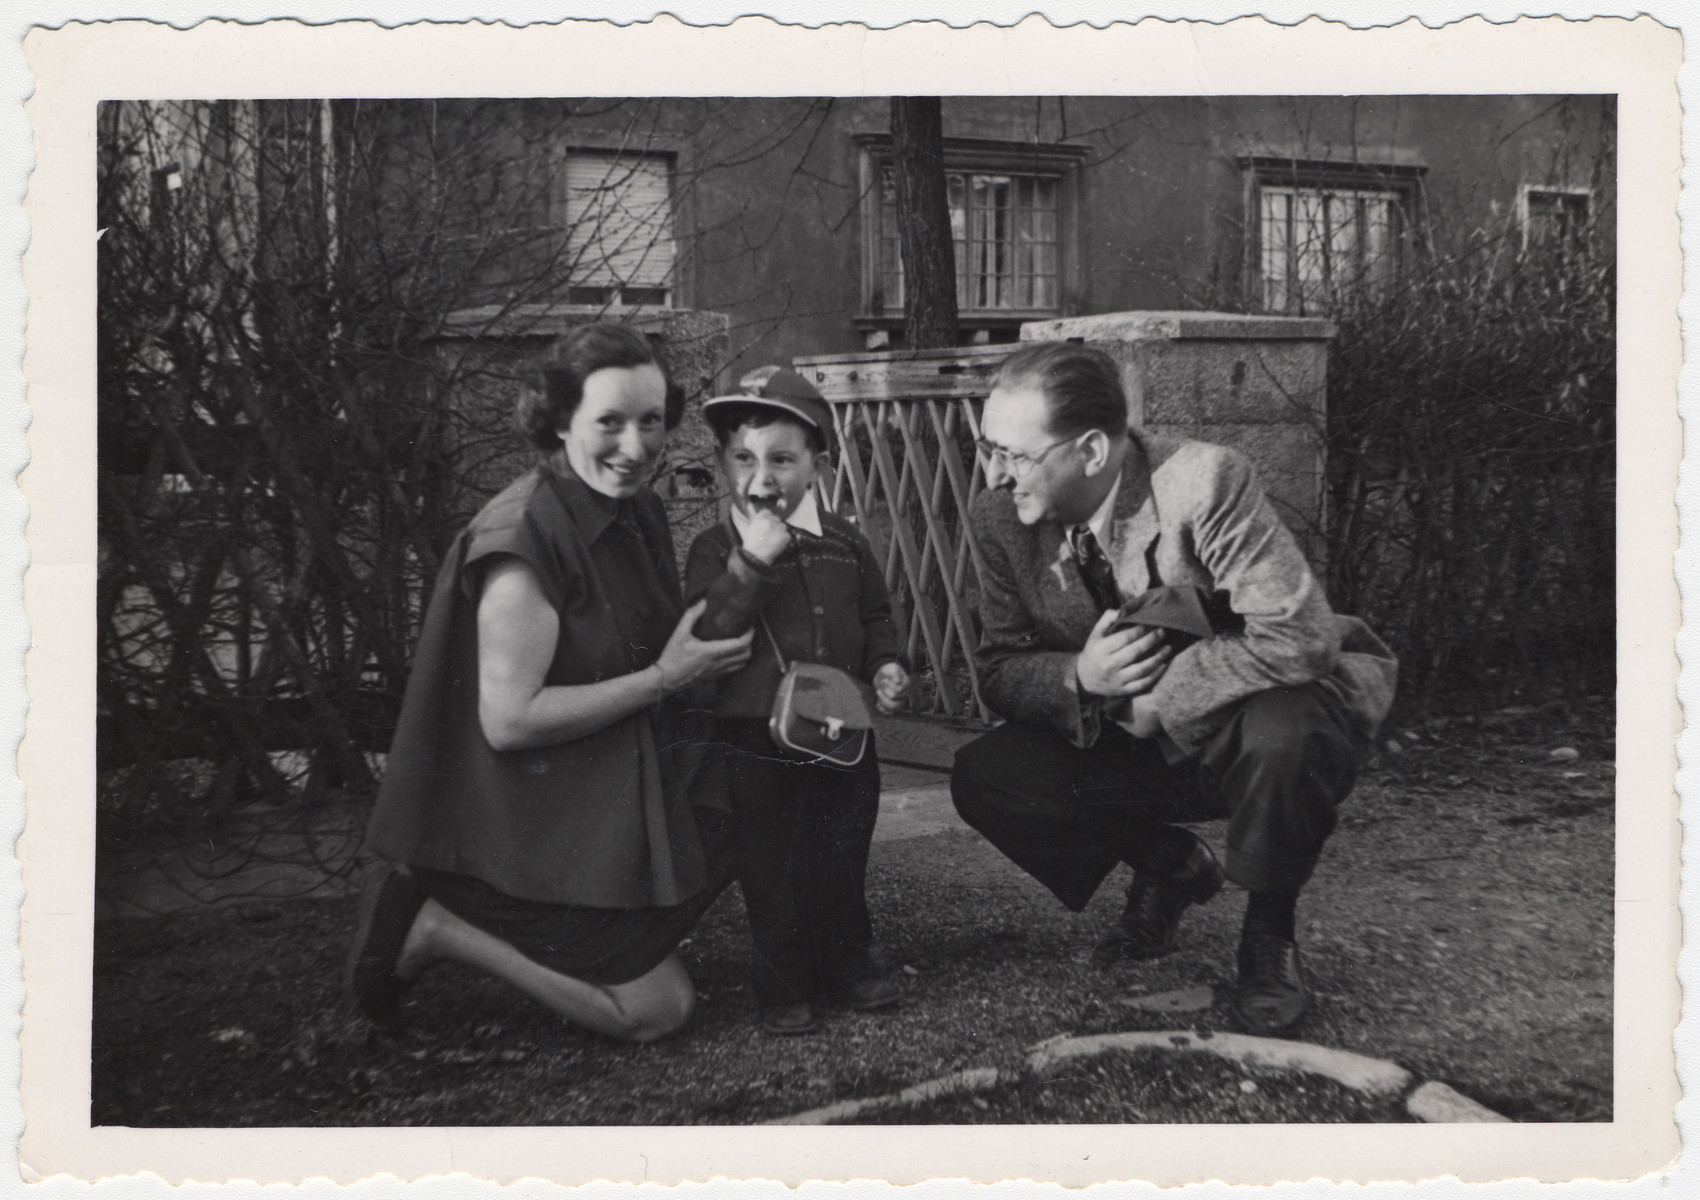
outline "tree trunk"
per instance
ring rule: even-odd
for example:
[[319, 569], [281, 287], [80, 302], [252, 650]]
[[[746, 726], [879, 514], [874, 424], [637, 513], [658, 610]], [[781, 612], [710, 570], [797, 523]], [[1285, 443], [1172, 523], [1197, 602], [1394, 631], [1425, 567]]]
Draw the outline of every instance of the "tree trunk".
[[904, 276], [905, 344], [912, 349], [948, 347], [958, 344], [958, 317], [954, 247], [946, 189], [944, 165], [941, 100], [937, 97], [893, 97], [890, 104], [897, 219]]

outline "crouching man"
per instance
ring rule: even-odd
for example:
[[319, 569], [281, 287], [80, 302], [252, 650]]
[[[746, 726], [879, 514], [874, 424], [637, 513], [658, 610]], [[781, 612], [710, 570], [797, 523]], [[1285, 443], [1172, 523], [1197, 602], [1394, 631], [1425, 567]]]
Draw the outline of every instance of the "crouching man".
[[[1124, 914], [1093, 951], [1099, 965], [1156, 958], [1174, 950], [1184, 910], [1214, 897], [1227, 877], [1250, 893], [1238, 951], [1234, 1010], [1248, 1032], [1283, 1035], [1298, 1023], [1310, 1002], [1296, 944], [1295, 907], [1393, 695], [1397, 665], [1386, 647], [1360, 620], [1334, 615], [1300, 551], [1241, 455], [1224, 447], [1130, 431], [1126, 396], [1114, 360], [1089, 346], [1045, 342], [1008, 358], [985, 405], [981, 448], [989, 481], [971, 513], [983, 564], [979, 663], [985, 699], [1008, 722], [960, 750], [952, 778], [953, 800], [962, 817], [1073, 911], [1080, 911], [1118, 862], [1133, 868]], [[1226, 818], [1226, 869], [1182, 821]]]

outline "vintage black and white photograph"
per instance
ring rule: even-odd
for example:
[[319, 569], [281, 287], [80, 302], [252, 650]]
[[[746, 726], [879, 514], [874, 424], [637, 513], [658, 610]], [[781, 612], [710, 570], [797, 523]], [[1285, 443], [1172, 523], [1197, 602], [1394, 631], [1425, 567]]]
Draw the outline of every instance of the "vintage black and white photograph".
[[91, 1125], [145, 1127], [1610, 1122], [1613, 1118], [1618, 103], [1595, 94], [257, 99], [105, 100], [97, 115], [98, 541]]

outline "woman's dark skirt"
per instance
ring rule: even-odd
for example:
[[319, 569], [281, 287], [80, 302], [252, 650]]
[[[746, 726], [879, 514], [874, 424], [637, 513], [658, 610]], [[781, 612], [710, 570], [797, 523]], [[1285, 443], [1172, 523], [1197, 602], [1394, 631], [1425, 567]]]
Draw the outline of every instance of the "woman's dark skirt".
[[545, 968], [601, 987], [629, 983], [648, 973], [668, 957], [734, 877], [734, 849], [729, 817], [720, 811], [697, 809], [696, 813], [710, 878], [703, 890], [680, 905], [624, 909], [597, 908], [539, 902], [510, 896], [473, 877], [418, 867], [409, 868], [429, 895], [449, 911], [504, 942]]

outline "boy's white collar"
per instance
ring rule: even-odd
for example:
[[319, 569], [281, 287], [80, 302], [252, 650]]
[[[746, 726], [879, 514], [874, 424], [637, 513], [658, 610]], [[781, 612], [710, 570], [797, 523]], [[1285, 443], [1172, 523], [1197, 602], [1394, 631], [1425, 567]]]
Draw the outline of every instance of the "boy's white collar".
[[[796, 509], [785, 518], [787, 524], [810, 533], [817, 537], [824, 536], [815, 491], [811, 486], [804, 494]], [[749, 519], [735, 503], [731, 508], [730, 513], [734, 527], [742, 538], [747, 533]]]

